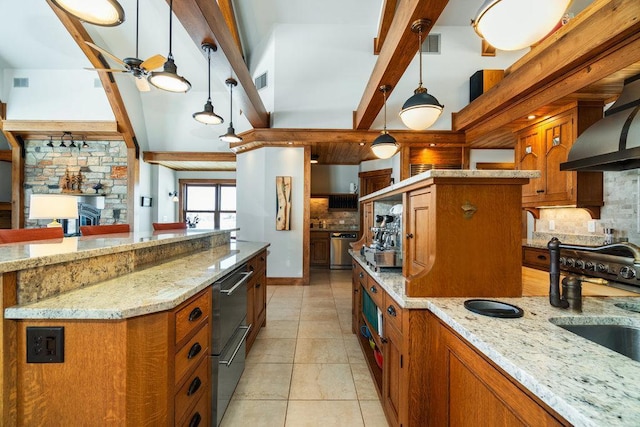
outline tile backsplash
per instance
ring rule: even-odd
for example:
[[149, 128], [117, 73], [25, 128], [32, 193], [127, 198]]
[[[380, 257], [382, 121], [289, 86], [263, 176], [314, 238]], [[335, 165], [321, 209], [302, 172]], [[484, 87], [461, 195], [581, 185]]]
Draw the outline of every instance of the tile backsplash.
[[310, 223], [314, 229], [319, 228], [319, 223], [325, 222], [327, 229], [357, 230], [359, 227], [359, 211], [329, 211], [328, 206], [328, 198], [312, 197], [310, 200]]

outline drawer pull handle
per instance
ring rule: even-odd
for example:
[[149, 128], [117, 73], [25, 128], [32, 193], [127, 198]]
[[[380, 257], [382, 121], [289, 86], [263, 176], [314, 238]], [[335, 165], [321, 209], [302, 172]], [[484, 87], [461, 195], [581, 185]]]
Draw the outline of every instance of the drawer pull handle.
[[196, 412], [192, 417], [189, 424], [189, 427], [198, 427], [202, 419], [202, 416], [198, 413], [200, 412]]
[[247, 326], [241, 326], [237, 329], [244, 329], [244, 333], [242, 337], [237, 346], [233, 352], [229, 360], [219, 360], [219, 364], [222, 364], [227, 366], [228, 368], [232, 364], [236, 356], [246, 339], [252, 327], [252, 324], [251, 324]]
[[187, 396], [191, 396], [198, 391], [198, 390], [202, 384], [202, 382], [199, 377], [195, 377], [192, 381], [189, 387], [187, 392]]
[[546, 192], [542, 189], [540, 190], [536, 190], [536, 193], [540, 194]]
[[376, 287], [375, 286], [371, 286], [370, 289], [371, 292], [375, 294], [376, 293], [378, 292]]
[[406, 238], [410, 239], [414, 237], [412, 233], [407, 233], [406, 236]]
[[221, 293], [226, 295], [229, 296], [239, 287], [243, 284], [250, 278], [253, 273], [252, 267], [250, 272], [246, 272], [240, 273], [244, 277], [241, 279], [236, 283], [229, 289], [221, 289]]
[[395, 308], [391, 305], [387, 308], [388, 315], [389, 314], [391, 316], [396, 317], [397, 315]]
[[384, 338], [385, 337], [380, 337], [382, 344], [384, 344], [388, 343], [388, 339]]
[[262, 255], [260, 258], [260, 261], [264, 262], [265, 260], [265, 259]]
[[199, 307], [195, 307], [190, 313], [188, 318], [189, 322], [192, 322], [198, 319], [202, 316], [203, 312], [202, 311]]
[[195, 357], [198, 353], [199, 354], [202, 349], [201, 345], [197, 342], [191, 346], [191, 347], [187, 355], [187, 359], [191, 359]]
[[547, 257], [544, 255], [539, 255], [536, 257], [540, 260], [547, 260]]
[[364, 273], [362, 272], [359, 273], [359, 278], [364, 278]]
[[256, 289], [261, 287], [261, 284], [259, 283], [258, 282], [255, 286]]

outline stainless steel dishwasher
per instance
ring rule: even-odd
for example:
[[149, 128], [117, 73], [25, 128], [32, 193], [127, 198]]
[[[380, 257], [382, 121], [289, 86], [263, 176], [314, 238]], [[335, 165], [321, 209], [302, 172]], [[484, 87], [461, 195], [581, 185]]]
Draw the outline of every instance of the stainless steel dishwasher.
[[357, 232], [333, 232], [330, 236], [330, 269], [347, 269], [351, 268], [351, 257], [348, 252], [350, 248], [350, 243], [357, 241]]

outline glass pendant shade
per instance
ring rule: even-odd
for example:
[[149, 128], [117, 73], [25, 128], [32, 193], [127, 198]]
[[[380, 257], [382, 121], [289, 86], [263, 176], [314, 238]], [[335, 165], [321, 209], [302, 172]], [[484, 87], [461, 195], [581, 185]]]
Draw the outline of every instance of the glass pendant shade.
[[192, 85], [183, 77], [177, 74], [177, 68], [171, 55], [164, 64], [163, 71], [157, 72], [152, 72], [148, 78], [149, 83], [158, 88], [164, 90], [178, 93], [182, 92], [183, 93], [189, 91]]
[[382, 159], [386, 159], [392, 157], [396, 153], [398, 148], [397, 143], [395, 138], [388, 133], [384, 130], [372, 143], [371, 148], [373, 152], [378, 158]]
[[82, 21], [101, 26], [116, 26], [122, 23], [125, 17], [123, 7], [115, 0], [95, 0], [91, 1], [83, 0], [51, 0], [51, 2], [69, 14], [74, 16]]
[[444, 106], [440, 104], [436, 98], [428, 93], [426, 89], [419, 87], [414, 93], [403, 105], [402, 109], [399, 114], [402, 121], [407, 127], [413, 130], [423, 130], [432, 126], [442, 113]]
[[485, 0], [472, 23], [473, 27], [477, 34], [494, 47], [501, 50], [518, 50], [531, 46], [549, 34], [559, 22], [566, 10], [571, 0]]

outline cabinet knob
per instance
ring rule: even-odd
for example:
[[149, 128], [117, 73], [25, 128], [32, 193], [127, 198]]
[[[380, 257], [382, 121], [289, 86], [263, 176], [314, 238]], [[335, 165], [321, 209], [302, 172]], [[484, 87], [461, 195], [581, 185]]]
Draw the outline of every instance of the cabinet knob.
[[197, 342], [193, 344], [189, 351], [187, 355], [187, 359], [191, 359], [197, 355], [198, 354], [199, 354], [202, 349], [201, 345]]
[[394, 317], [398, 316], [397, 315], [395, 308], [391, 305], [387, 308], [387, 312], [390, 316]]
[[259, 283], [258, 282], [255, 286], [256, 289], [261, 287], [261, 284]]
[[359, 278], [364, 278], [364, 273], [362, 272], [359, 273]]
[[406, 236], [407, 239], [410, 239], [414, 237], [412, 233], [407, 233]]
[[547, 260], [547, 256], [543, 255], [539, 255], [536, 257], [540, 260], [544, 260], [545, 261]]
[[195, 307], [190, 313], [188, 319], [191, 323], [201, 317], [203, 313], [201, 309], [199, 307]]
[[370, 289], [370, 290], [372, 293], [376, 293], [378, 292], [376, 287], [375, 286], [371, 286]]
[[388, 343], [388, 339], [384, 338], [385, 337], [380, 337], [382, 343], [384, 344]]
[[197, 391], [200, 387], [202, 384], [202, 382], [199, 377], [195, 377], [191, 383], [189, 387], [187, 392], [187, 396], [190, 396], [197, 392]]
[[192, 417], [189, 424], [189, 427], [197, 427], [199, 426], [202, 419], [202, 416], [198, 413], [200, 412], [196, 412]]

